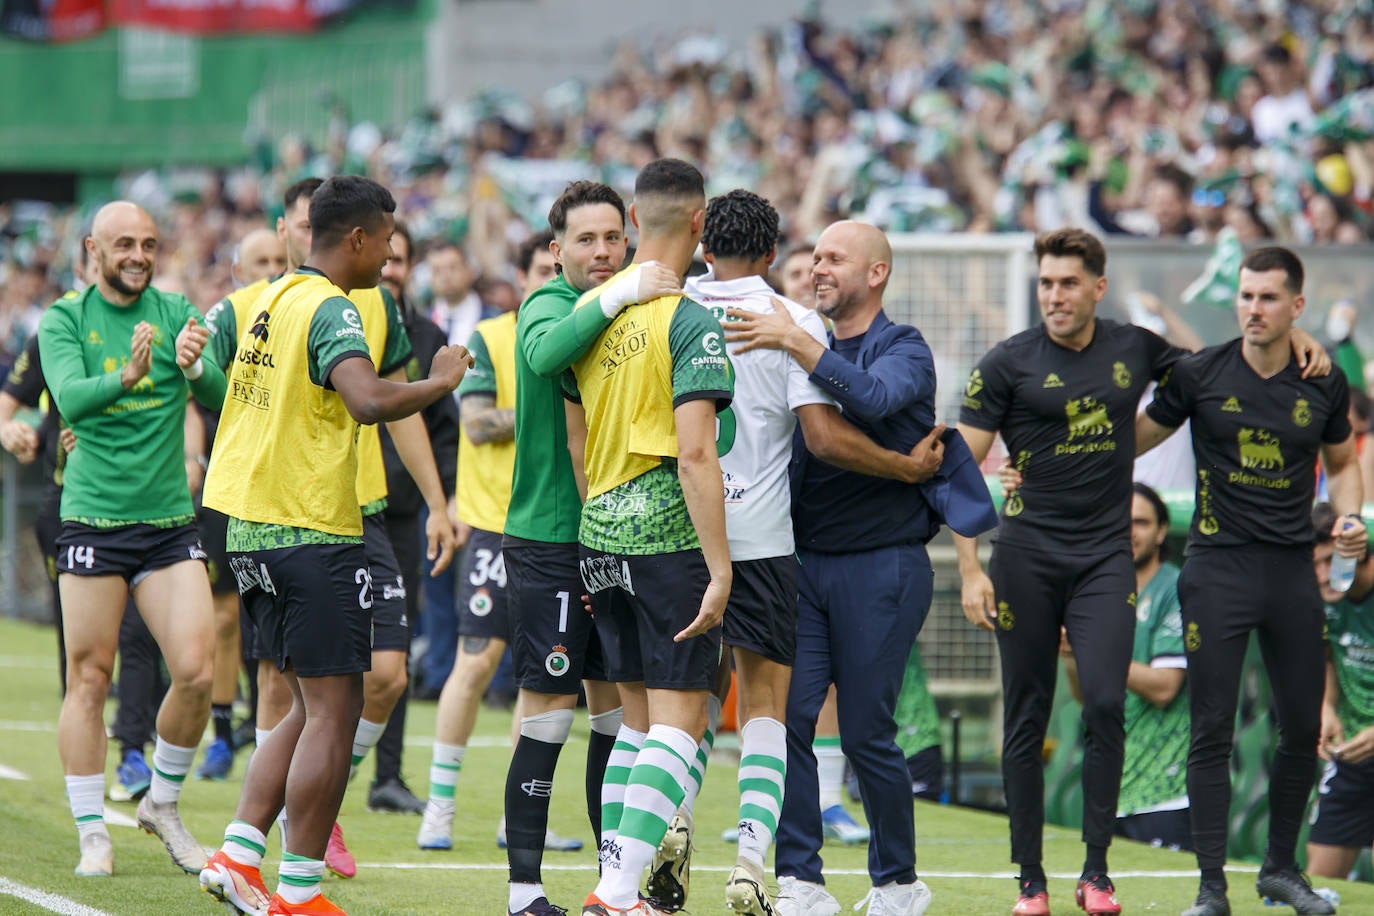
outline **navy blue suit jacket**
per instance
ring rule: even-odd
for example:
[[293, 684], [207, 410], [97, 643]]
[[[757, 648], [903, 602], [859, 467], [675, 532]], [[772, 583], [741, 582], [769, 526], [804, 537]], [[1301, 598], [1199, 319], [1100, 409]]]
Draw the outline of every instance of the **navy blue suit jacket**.
[[[929, 433], [935, 424], [934, 405], [936, 385], [933, 358], [921, 332], [911, 325], [894, 324], [881, 310], [865, 333], [855, 364], [827, 349], [809, 377], [840, 405], [845, 417], [883, 447], [905, 453]], [[994, 528], [998, 519], [979, 467], [961, 436], [952, 428], [945, 433], [946, 452], [940, 471], [930, 480], [918, 486], [930, 511], [929, 531], [912, 533], [923, 541], [934, 535], [942, 523], [969, 537]], [[812, 460], [798, 427], [790, 470], [791, 494], [795, 506], [801, 497], [800, 485], [807, 462]]]

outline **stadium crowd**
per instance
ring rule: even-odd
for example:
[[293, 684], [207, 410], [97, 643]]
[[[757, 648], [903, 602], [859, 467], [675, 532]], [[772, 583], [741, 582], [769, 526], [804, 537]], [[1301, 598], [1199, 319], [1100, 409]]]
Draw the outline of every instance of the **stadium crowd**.
[[[567, 841], [547, 831], [549, 793], [582, 676], [592, 722], [586, 795], [602, 873], [583, 916], [655, 916], [685, 903], [694, 800], [721, 716], [720, 646], [731, 647], [741, 688], [740, 857], [725, 886], [731, 910], [773, 916], [764, 857], [776, 841], [780, 915], [833, 915], [817, 852], [831, 828], [817, 720], [835, 683], [842, 741], [871, 825], [869, 913], [921, 916], [932, 894], [915, 873], [912, 812], [883, 803], [918, 778], [894, 717], [934, 580], [924, 545], [943, 525], [955, 530], [968, 620], [997, 633], [1008, 694], [1006, 768], [1021, 916], [1048, 913], [1041, 755], [1057, 658], [1070, 654], [1088, 735], [1081, 907], [1094, 916], [1121, 913], [1107, 864], [1131, 719], [1181, 697], [1186, 657], [1215, 661], [1186, 681], [1194, 754], [1186, 777], [1124, 815], [1174, 813], [1166, 829], [1137, 819], [1135, 836], [1198, 849], [1202, 885], [1191, 916], [1225, 916], [1225, 772], [1244, 635], [1289, 642], [1287, 661], [1268, 657], [1281, 726], [1270, 840], [1258, 890], [1305, 913], [1336, 912], [1297, 871], [1296, 840], [1318, 752], [1332, 759], [1322, 803], [1339, 815], [1368, 769], [1364, 682], [1323, 676], [1320, 601], [1306, 564], [1364, 556], [1363, 482], [1347, 379], [1292, 322], [1302, 311], [1303, 265], [1287, 248], [1258, 247], [1236, 269], [1242, 341], [1192, 354], [1144, 329], [1094, 317], [1108, 283], [1103, 234], [1210, 242], [1227, 226], [1244, 242], [1367, 243], [1374, 190], [1374, 13], [1368, 4], [963, 4], [839, 29], [807, 16], [737, 52], [697, 35], [654, 57], [623, 47], [600, 84], [551, 89], [538, 107], [491, 95], [410, 123], [394, 136], [344, 120], [321, 150], [285, 137], [257, 170], [132, 178], [121, 201], [88, 215], [25, 203], [6, 204], [0, 334], [15, 380], [39, 369], [77, 440], [47, 444], [65, 491], [52, 557], [71, 622], [61, 745], [84, 875], [111, 874], [100, 719], [128, 586], [170, 662], [150, 771], [136, 747], [140, 822], [205, 889], [245, 914], [333, 913], [320, 878], [356, 870], [334, 819], [348, 778], [396, 722], [425, 534], [436, 573], [453, 557], [461, 580], [427, 591], [422, 617], [456, 613], [445, 662], [427, 805], [393, 775], [386, 807], [424, 815], [416, 845], [447, 850], [475, 699], [509, 643], [521, 692], [501, 839], [510, 856], [510, 914], [558, 915], [539, 879], [542, 852]], [[958, 436], [935, 424], [935, 360], [921, 332], [882, 311], [893, 256], [884, 231], [1035, 231], [1041, 325], [997, 345], [967, 379]], [[234, 741], [213, 653], [235, 587], [260, 635], [244, 635], [280, 708], [259, 729], [239, 808], [212, 858], [187, 833], [175, 809], [206, 724], [231, 751]], [[1156, 572], [1167, 513], [1137, 490], [1152, 539], [1130, 549], [1131, 459], [1191, 418], [1198, 457], [1229, 468], [1244, 401], [1238, 464], [1193, 520], [1198, 556], [1152, 617], [1128, 611]], [[1000, 432], [1018, 471], [986, 576], [973, 538], [996, 525], [978, 465]], [[1265, 563], [1282, 565], [1287, 590], [1240, 623], [1207, 616], [1219, 588], [1258, 587]], [[1371, 824], [1314, 834], [1332, 872], [1347, 871]], [[111, 499], [96, 469], [118, 467], [121, 444], [137, 448], [138, 495]], [[190, 495], [204, 485], [204, 510], [223, 512], [208, 577]], [[280, 886], [269, 895], [258, 868], [273, 825], [283, 834]], [[383, 514], [400, 472], [422, 493], [399, 523]], [[787, 290], [788, 242], [807, 242], [808, 282]], [[1310, 513], [1319, 456], [1331, 509], [1314, 533]], [[5, 423], [5, 449], [34, 458], [38, 439]], [[223, 419], [191, 434], [188, 393]], [[1136, 619], [1181, 637], [1132, 647]], [[195, 595], [174, 627], [165, 606], [171, 593]], [[1374, 565], [1362, 559], [1353, 595], [1368, 596]], [[1162, 385], [1147, 415], [1131, 423], [1150, 383]], [[711, 273], [686, 280], [699, 242]], [[1181, 746], [1179, 717], [1158, 726]], [[575, 611], [584, 588], [595, 626]]]
[[[1041, 231], [1072, 225], [1160, 238], [1206, 241], [1229, 224], [1242, 239], [1344, 244], [1370, 240], [1374, 164], [1374, 7], [1368, 1], [1312, 0], [1282, 4], [1234, 0], [1216, 2], [1005, 2], [898, 6], [885, 15], [827, 21], [817, 14], [739, 39], [697, 34], [665, 39], [650, 49], [623, 44], [598, 80], [555, 85], [532, 103], [494, 90], [412, 118], [396, 131], [350, 122], [342, 109], [327, 138], [261, 138], [252, 165], [235, 171], [132, 175], [122, 195], [147, 205], [163, 225], [166, 244], [159, 282], [206, 310], [233, 288], [233, 244], [249, 228], [271, 222], [283, 189], [302, 176], [346, 172], [370, 175], [396, 192], [399, 216], [422, 244], [439, 237], [465, 241], [487, 283], [513, 280], [507, 251], [534, 230], [561, 187], [575, 177], [597, 178], [626, 193], [639, 167], [659, 155], [679, 155], [702, 166], [710, 193], [750, 186], [776, 205], [789, 240], [810, 240], [839, 215], [859, 216], [890, 231]], [[11, 360], [36, 325], [38, 310], [70, 284], [71, 260], [89, 213], [18, 202], [0, 205], [0, 258], [5, 273], [0, 307], [0, 349]]]

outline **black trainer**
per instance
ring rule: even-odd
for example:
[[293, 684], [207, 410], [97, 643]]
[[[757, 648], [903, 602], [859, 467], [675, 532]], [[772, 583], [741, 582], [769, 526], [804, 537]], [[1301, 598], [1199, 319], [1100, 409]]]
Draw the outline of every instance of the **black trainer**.
[[386, 812], [412, 814], [423, 814], [427, 804], [422, 800], [418, 799], [400, 779], [394, 778], [378, 783], [373, 783], [369, 792], [367, 806], [369, 810]]
[[567, 916], [568, 910], [550, 903], [546, 897], [541, 897], [517, 913], [512, 912], [508, 916]]
[[1200, 885], [1199, 892], [1194, 905], [1183, 912], [1182, 916], [1231, 916], [1231, 911], [1226, 893], [1226, 887], [1224, 883], [1209, 881], [1203, 881]]
[[1314, 914], [1314, 916], [1328, 916], [1337, 912], [1335, 906], [1314, 892], [1306, 877], [1293, 866], [1270, 871], [1261, 871], [1256, 883], [1256, 888], [1260, 897], [1291, 905], [1297, 914]]

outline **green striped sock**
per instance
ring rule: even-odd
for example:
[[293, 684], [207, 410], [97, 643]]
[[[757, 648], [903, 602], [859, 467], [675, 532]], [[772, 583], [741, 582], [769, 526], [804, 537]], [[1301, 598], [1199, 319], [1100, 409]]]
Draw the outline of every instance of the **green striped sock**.
[[682, 806], [689, 812], [693, 811], [695, 803], [704, 781], [704, 776], [714, 744], [715, 733], [720, 721], [722, 705], [720, 700], [713, 694], [708, 697], [707, 726], [704, 736], [697, 749], [690, 768], [691, 779], [686, 788], [686, 794]]
[[103, 772], [94, 775], [80, 776], [65, 776], [65, 784], [70, 807], [79, 835], [83, 836], [93, 833], [106, 833], [107, 829], [103, 819], [105, 779]]
[[768, 849], [775, 835], [783, 798], [786, 768], [786, 730], [783, 724], [772, 718], [759, 717], [751, 720], [740, 731], [741, 757], [738, 774], [740, 798], [739, 825], [739, 857], [762, 866]]
[[152, 803], [162, 805], [175, 803], [178, 799], [185, 779], [190, 770], [197, 747], [178, 747], [167, 742], [159, 735], [156, 741], [153, 757], [153, 771], [149, 794]]
[[265, 835], [250, 823], [234, 819], [226, 828], [222, 850], [228, 858], [241, 865], [256, 868], [260, 868], [265, 851]]
[[320, 886], [325, 868], [324, 860], [316, 860], [286, 852], [283, 853], [279, 869], [279, 882], [275, 892], [290, 904], [305, 904], [320, 892]]
[[637, 898], [639, 879], [665, 834], [670, 820], [685, 797], [685, 786], [690, 780], [690, 762], [698, 746], [697, 740], [682, 730], [664, 725], [653, 725], [649, 732], [632, 770], [626, 788], [623, 812], [614, 844], [603, 859], [601, 879], [595, 895], [610, 906], [631, 907]]
[[352, 750], [349, 776], [351, 780], [361, 762], [378, 742], [386, 726], [386, 722], [378, 723], [360, 718], [355, 733]]
[[430, 774], [430, 791], [429, 796], [431, 800], [445, 800], [452, 803], [465, 752], [465, 746], [445, 744], [436, 741], [433, 746]]
[[600, 840], [602, 847], [616, 838], [622, 816], [626, 789], [636, 758], [646, 739], [645, 734], [622, 724], [608, 758], [602, 788], [602, 831]]

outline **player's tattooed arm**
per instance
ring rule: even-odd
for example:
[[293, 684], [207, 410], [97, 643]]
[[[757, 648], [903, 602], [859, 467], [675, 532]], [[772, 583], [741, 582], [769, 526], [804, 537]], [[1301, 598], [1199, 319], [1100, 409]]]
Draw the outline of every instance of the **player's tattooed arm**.
[[483, 444], [513, 440], [515, 420], [515, 410], [508, 408], [496, 408], [495, 397], [488, 394], [473, 394], [464, 397], [462, 408], [462, 422], [469, 439], [475, 444]]

